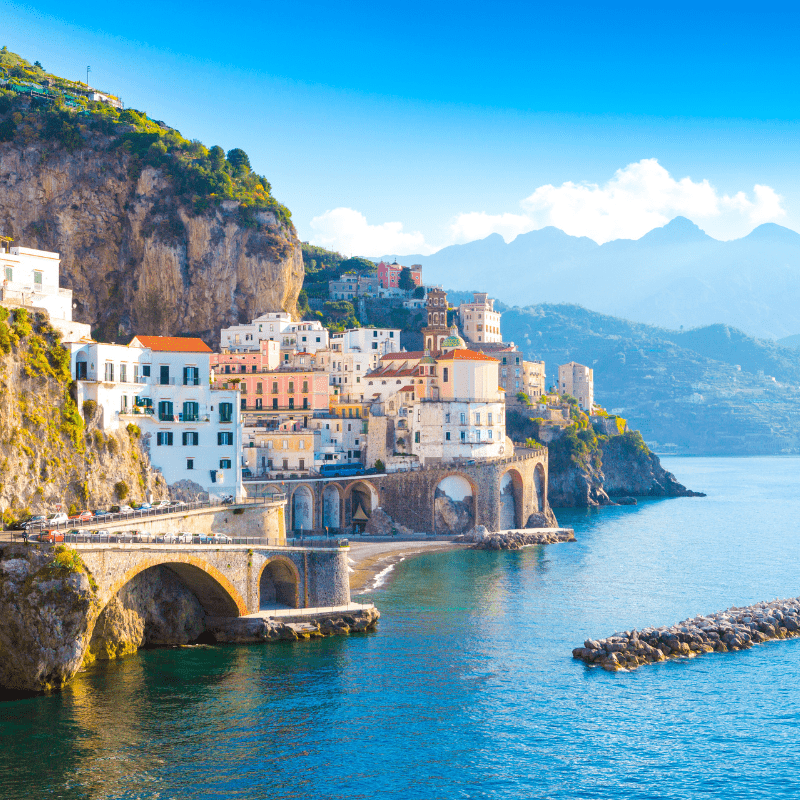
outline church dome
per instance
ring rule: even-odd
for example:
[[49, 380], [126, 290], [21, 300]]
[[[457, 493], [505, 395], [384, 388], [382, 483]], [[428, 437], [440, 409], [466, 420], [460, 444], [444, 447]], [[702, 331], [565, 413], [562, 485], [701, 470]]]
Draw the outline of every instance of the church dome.
[[453, 326], [450, 331], [450, 335], [442, 340], [440, 349], [445, 350], [460, 349], [466, 347], [464, 340], [459, 336], [457, 327]]

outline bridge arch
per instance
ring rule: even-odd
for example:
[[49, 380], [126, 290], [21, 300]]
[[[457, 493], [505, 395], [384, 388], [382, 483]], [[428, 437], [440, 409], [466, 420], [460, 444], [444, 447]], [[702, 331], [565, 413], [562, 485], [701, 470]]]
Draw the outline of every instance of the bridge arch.
[[314, 490], [307, 484], [303, 483], [296, 486], [291, 495], [291, 530], [311, 530], [315, 528], [315, 513]]
[[334, 529], [338, 529], [344, 527], [343, 518], [344, 506], [344, 490], [340, 484], [334, 482], [325, 484], [322, 493], [322, 526]]
[[377, 489], [369, 480], [358, 480], [348, 484], [345, 494], [345, 504], [349, 506], [348, 522], [362, 529], [373, 512], [380, 504], [379, 495]]
[[524, 481], [519, 471], [513, 468], [508, 468], [500, 478], [500, 521], [501, 529], [519, 529], [525, 526], [524, 512], [525, 508], [524, 497]]
[[543, 513], [547, 507], [547, 476], [543, 465], [541, 462], [536, 465], [534, 472], [534, 484], [536, 495], [536, 501], [538, 506], [536, 510]]
[[300, 608], [300, 597], [299, 593], [300, 581], [300, 574], [295, 564], [288, 558], [281, 556], [277, 556], [267, 560], [261, 569], [259, 576], [259, 605], [261, 609], [274, 607], [280, 605], [296, 608]]
[[234, 617], [246, 615], [248, 611], [246, 604], [240, 593], [227, 577], [211, 564], [199, 558], [189, 555], [171, 553], [166, 560], [153, 558], [143, 559], [130, 569], [105, 592], [105, 600], [103, 607], [128, 583], [138, 574], [154, 567], [165, 567], [175, 574], [178, 578], [197, 598], [206, 613], [211, 616]]
[[434, 512], [434, 531], [442, 534], [456, 534], [465, 532], [475, 526], [478, 497], [478, 486], [471, 476], [457, 471], [450, 471], [439, 476], [433, 488], [430, 502]]

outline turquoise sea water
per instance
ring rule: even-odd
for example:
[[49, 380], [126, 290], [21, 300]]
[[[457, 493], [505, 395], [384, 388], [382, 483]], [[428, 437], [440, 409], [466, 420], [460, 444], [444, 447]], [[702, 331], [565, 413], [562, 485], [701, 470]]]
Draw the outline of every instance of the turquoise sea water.
[[265, 646], [179, 648], [148, 651], [80, 678], [60, 695], [0, 703], [0, 798], [242, 798], [577, 798], [798, 797], [800, 752], [800, 640], [769, 644], [746, 651], [646, 667], [632, 673], [609, 674], [571, 659], [571, 650], [585, 639], [761, 600], [800, 595], [800, 458], [705, 459], [670, 458], [664, 462], [688, 487], [709, 492], [707, 497], [643, 502], [637, 507], [558, 513], [560, 523], [574, 526], [579, 542], [508, 553], [459, 552], [431, 554], [399, 563], [394, 580], [371, 596], [384, 614], [376, 634]]

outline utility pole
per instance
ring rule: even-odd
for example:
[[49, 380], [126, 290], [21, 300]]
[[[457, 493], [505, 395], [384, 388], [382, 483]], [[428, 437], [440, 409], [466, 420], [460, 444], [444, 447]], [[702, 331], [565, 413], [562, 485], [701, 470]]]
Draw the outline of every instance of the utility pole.
[[89, 87], [89, 74], [91, 70], [91, 66], [87, 66], [86, 70], [87, 74], [87, 75], [86, 81], [87, 91]]

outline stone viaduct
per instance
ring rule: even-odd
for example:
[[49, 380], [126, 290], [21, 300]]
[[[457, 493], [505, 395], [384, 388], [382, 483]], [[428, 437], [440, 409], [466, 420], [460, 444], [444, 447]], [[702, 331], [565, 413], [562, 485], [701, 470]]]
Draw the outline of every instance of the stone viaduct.
[[248, 494], [258, 497], [259, 492], [280, 490], [288, 496], [287, 525], [293, 531], [319, 531], [327, 527], [332, 531], [347, 531], [369, 516], [379, 506], [395, 521], [417, 532], [433, 534], [451, 534], [452, 530], [437, 530], [436, 499], [438, 490], [449, 477], [458, 479], [472, 496], [473, 524], [485, 526], [490, 531], [524, 527], [531, 514], [549, 509], [547, 494], [548, 469], [547, 450], [518, 448], [513, 457], [469, 464], [441, 464], [419, 470], [386, 474], [370, 474], [355, 478], [325, 478], [278, 482], [248, 482]]
[[208, 615], [214, 617], [236, 617], [256, 613], [263, 609], [286, 607], [295, 608], [316, 608], [345, 605], [350, 602], [349, 576], [346, 547], [307, 548], [281, 547], [275, 549], [237, 545], [92, 544], [74, 544], [97, 584], [97, 595], [102, 607], [138, 574], [153, 567], [167, 567], [195, 595]]

